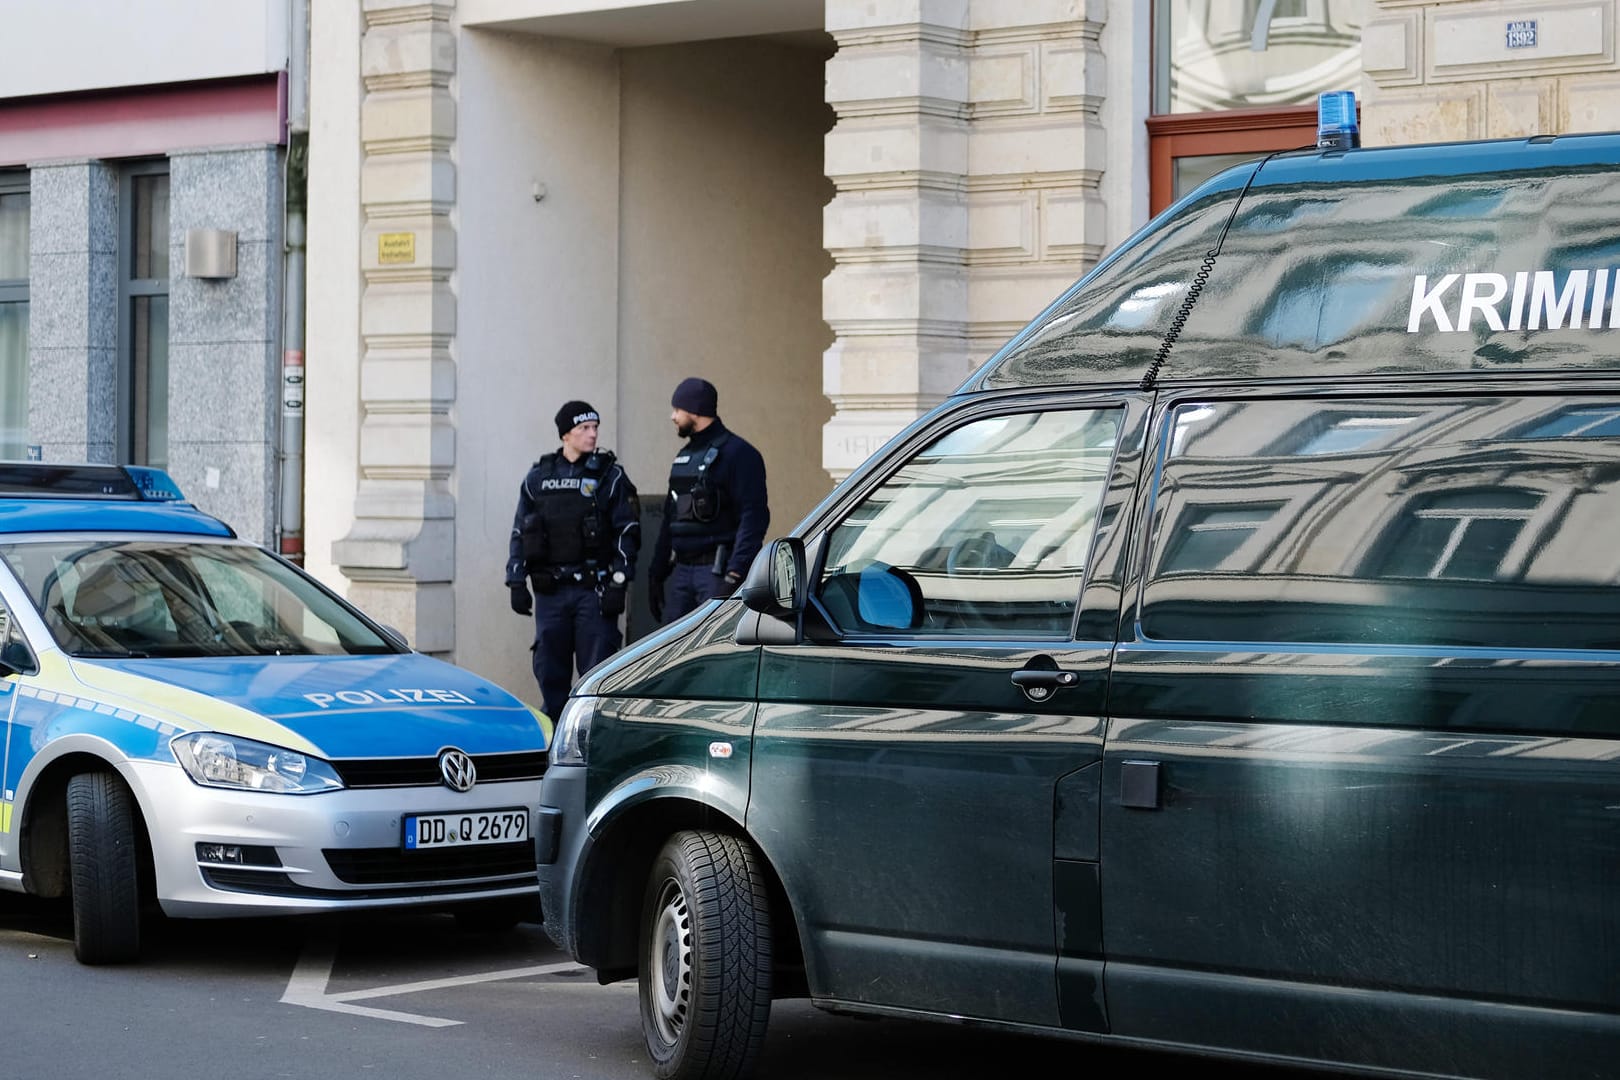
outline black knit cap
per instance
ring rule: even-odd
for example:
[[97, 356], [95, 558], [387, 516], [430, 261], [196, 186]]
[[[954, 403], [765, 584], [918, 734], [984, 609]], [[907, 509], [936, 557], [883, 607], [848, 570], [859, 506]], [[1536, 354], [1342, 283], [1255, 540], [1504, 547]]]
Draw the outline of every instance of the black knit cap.
[[576, 426], [582, 423], [593, 421], [600, 423], [600, 415], [589, 403], [579, 400], [573, 400], [564, 404], [555, 416], [559, 437], [565, 436]]
[[673, 407], [684, 410], [696, 416], [707, 417], [717, 417], [717, 391], [714, 385], [705, 379], [694, 377], [688, 377], [680, 382], [672, 396], [671, 403]]

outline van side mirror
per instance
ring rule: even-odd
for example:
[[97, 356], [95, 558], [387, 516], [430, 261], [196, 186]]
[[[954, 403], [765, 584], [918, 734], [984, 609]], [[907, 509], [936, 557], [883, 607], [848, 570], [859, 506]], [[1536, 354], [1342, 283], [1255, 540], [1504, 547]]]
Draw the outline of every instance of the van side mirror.
[[751, 566], [738, 592], [745, 605], [753, 611], [776, 616], [793, 614], [803, 610], [807, 601], [805, 558], [803, 541], [795, 536], [774, 540], [762, 550]]

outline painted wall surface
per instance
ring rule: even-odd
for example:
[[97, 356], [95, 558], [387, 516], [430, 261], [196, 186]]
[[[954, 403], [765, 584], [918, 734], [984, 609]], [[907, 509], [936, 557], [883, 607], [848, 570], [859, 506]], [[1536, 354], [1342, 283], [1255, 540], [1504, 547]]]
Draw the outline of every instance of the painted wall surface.
[[288, 64], [289, 0], [145, 0], [113, 4], [102, 0], [9, 0], [3, 6], [4, 33], [0, 33], [0, 98], [260, 74], [283, 70]]
[[741, 39], [627, 50], [623, 54], [622, 246], [620, 353], [625, 458], [645, 498], [666, 493], [669, 462], [681, 444], [669, 421], [670, 395], [679, 378], [697, 374], [716, 384], [723, 421], [759, 448], [766, 462], [771, 508], [770, 536], [785, 534], [832, 486], [821, 460], [821, 429], [833, 412], [822, 390], [822, 354], [833, 338], [822, 316], [821, 282], [833, 265], [822, 238], [822, 211], [833, 194], [822, 161], [823, 138], [833, 122], [823, 92], [825, 52], [763, 39]]
[[310, 124], [307, 253], [305, 481], [305, 567], [329, 587], [346, 596], [349, 583], [332, 561], [332, 545], [352, 528], [358, 468], [360, 316], [360, 251], [361, 209], [356, 194], [360, 187], [360, 65], [361, 13], [357, 4], [315, 3], [311, 12]]
[[626, 48], [817, 29], [822, 26], [823, 0], [458, 0], [458, 16], [462, 25], [517, 31]]
[[[622, 373], [618, 358], [619, 248], [619, 103], [617, 55], [611, 50], [517, 35], [463, 30], [457, 58], [457, 317], [454, 422], [456, 432], [455, 661], [538, 703], [528, 658], [533, 623], [510, 612], [503, 569], [519, 485], [534, 459], [559, 447], [553, 416], [567, 399], [583, 398], [605, 413], [601, 445], [623, 449], [629, 432], [617, 405]], [[543, 198], [534, 199], [535, 183], [543, 184]]]

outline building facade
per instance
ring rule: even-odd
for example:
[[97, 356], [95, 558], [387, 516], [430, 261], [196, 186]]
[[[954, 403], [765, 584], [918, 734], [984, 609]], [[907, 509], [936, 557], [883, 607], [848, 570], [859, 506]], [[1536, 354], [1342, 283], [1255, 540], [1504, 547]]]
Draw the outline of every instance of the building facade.
[[502, 568], [517, 486], [532, 460], [557, 446], [551, 415], [564, 400], [583, 397], [604, 412], [603, 433], [650, 504], [657, 504], [677, 440], [667, 420], [669, 390], [687, 374], [717, 383], [723, 419], [763, 449], [770, 473], [773, 534], [784, 533], [848, 471], [953, 388], [1003, 341], [1150, 216], [1219, 168], [1275, 150], [1313, 145], [1319, 91], [1356, 90], [1365, 145], [1620, 128], [1615, 0], [1583, 4], [1445, 0], [453, 0], [362, 0], [313, 9], [308, 566], [416, 642], [520, 689], [527, 685], [527, 623], [505, 612]]
[[[531, 461], [557, 445], [552, 416], [563, 401], [584, 398], [604, 412], [603, 444], [616, 450], [649, 506], [657, 506], [678, 441], [667, 419], [670, 389], [688, 374], [717, 383], [722, 418], [763, 450], [770, 474], [773, 534], [785, 533], [848, 472], [937, 400], [1109, 249], [1221, 166], [1314, 143], [1317, 93], [1356, 90], [1364, 145], [1620, 129], [1616, 0], [340, 0], [303, 7], [299, 0], [150, 0], [137, 16], [88, 0], [41, 0], [0, 43], [0, 455], [165, 462], [199, 503], [265, 543], [305, 540], [307, 567], [413, 641], [525, 693], [529, 624], [506, 611], [502, 572], [517, 487]], [[297, 236], [303, 141], [299, 44], [308, 17], [308, 264]], [[140, 103], [148, 122], [121, 126], [104, 109]], [[78, 41], [71, 63], [39, 44]], [[234, 233], [235, 276], [218, 275]]]
[[0, 37], [0, 458], [137, 463], [167, 467], [196, 504], [230, 521], [242, 535], [273, 546], [278, 533], [288, 106], [303, 11], [289, 0], [148, 0], [137, 6], [79, 0], [8, 4]]

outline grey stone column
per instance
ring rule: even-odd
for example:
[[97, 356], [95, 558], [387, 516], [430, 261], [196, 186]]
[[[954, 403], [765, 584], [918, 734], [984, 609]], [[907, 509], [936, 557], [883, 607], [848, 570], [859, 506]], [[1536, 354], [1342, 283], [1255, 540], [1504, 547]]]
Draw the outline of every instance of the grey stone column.
[[117, 407], [117, 173], [97, 161], [36, 166], [31, 170], [29, 384], [29, 441], [40, 446], [45, 461], [114, 462]]
[[[179, 486], [197, 506], [226, 520], [245, 537], [266, 544], [272, 539], [275, 517], [280, 321], [282, 283], [280, 150], [274, 146], [173, 154], [170, 165], [169, 469]], [[184, 266], [185, 235], [192, 228], [229, 230], [236, 234], [236, 275], [225, 280], [189, 277]]]

